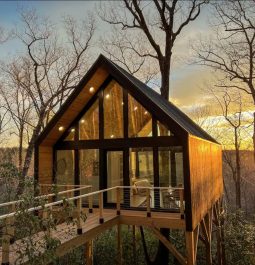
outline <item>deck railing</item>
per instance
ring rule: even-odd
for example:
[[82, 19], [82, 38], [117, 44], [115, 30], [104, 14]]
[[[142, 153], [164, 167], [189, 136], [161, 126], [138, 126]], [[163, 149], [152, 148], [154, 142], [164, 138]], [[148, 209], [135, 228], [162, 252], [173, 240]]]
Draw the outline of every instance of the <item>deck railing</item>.
[[[88, 202], [86, 206], [88, 213], [93, 213], [94, 210], [98, 211], [98, 219], [100, 224], [104, 223], [104, 210], [110, 207], [116, 210], [116, 215], [120, 216], [122, 211], [131, 210], [140, 210], [145, 211], [145, 216], [149, 218], [153, 215], [153, 212], [161, 211], [170, 212], [174, 211], [180, 214], [180, 218], [184, 219], [184, 211], [185, 205], [183, 188], [157, 187], [140, 187], [135, 191], [133, 186], [117, 186], [110, 188], [61, 199], [56, 201], [48, 202], [43, 205], [32, 207], [26, 210], [28, 212], [33, 212], [37, 211], [42, 212], [41, 218], [47, 218], [53, 215], [49, 215], [49, 211], [52, 211], [54, 206], [59, 206], [64, 207], [67, 203], [71, 203], [76, 207], [77, 229], [77, 234], [82, 234], [82, 215], [84, 212], [82, 200], [86, 198]], [[11, 206], [12, 212], [0, 216], [0, 221], [5, 221], [5, 225], [2, 243], [2, 264], [9, 264], [10, 246], [14, 242], [15, 230], [15, 216], [19, 213], [16, 207], [22, 200], [0, 204], [0, 207]], [[39, 196], [34, 198], [47, 199], [58, 196], [87, 189], [91, 190], [91, 186], [84, 186], [80, 187], [76, 187], [73, 189]], [[95, 198], [99, 205], [92, 205]], [[104, 198], [108, 199], [109, 203], [104, 203]]]

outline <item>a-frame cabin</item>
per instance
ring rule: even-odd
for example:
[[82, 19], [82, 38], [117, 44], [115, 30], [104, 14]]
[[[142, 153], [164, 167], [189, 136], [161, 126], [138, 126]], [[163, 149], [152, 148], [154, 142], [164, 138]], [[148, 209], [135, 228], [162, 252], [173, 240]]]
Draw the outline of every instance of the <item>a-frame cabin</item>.
[[[41, 134], [35, 144], [35, 176], [39, 184], [49, 184], [92, 185], [93, 190], [101, 190], [116, 186], [132, 187], [126, 192], [127, 188], [123, 188], [122, 199], [122, 206], [131, 209], [141, 208], [144, 204], [144, 187], [153, 187], [168, 188], [167, 192], [163, 192], [159, 189], [153, 189], [150, 194], [151, 205], [152, 211], [175, 212], [180, 204], [180, 198], [172, 203], [174, 196], [174, 188], [184, 188], [185, 209], [184, 214], [187, 245], [188, 264], [195, 264], [195, 246], [199, 235], [198, 227], [201, 223], [204, 236], [210, 238], [210, 228], [213, 209], [216, 211], [223, 192], [222, 165], [222, 153], [221, 146], [211, 137], [175, 106], [163, 98], [156, 92], [105, 57], [101, 54], [96, 61]], [[104, 194], [104, 207], [114, 207], [117, 198], [115, 193], [110, 191]], [[95, 207], [99, 201], [94, 200]]]

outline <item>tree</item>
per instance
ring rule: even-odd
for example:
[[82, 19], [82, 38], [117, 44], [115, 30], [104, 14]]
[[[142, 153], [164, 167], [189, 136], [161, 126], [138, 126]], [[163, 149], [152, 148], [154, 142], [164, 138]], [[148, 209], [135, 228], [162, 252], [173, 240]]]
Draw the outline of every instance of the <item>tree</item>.
[[[169, 1], [165, 0], [154, 0], [149, 2], [136, 0], [123, 0], [120, 4], [112, 3], [108, 9], [107, 6], [101, 6], [100, 11], [100, 15], [103, 20], [112, 25], [118, 26], [125, 31], [132, 31], [133, 35], [136, 33], [136, 38], [132, 37], [132, 41], [129, 40], [125, 42], [125, 49], [142, 58], [151, 58], [157, 61], [160, 70], [161, 88], [161, 94], [165, 99], [169, 100], [170, 79], [171, 65], [174, 45], [177, 38], [185, 27], [199, 16], [202, 6], [206, 1], [195, 0], [189, 1], [185, 1], [173, 0]], [[143, 39], [148, 44], [146, 50], [139, 39]], [[118, 59], [124, 64], [125, 58], [119, 55]]]
[[[218, 86], [229, 90], [238, 89], [248, 94], [255, 105], [255, 66], [254, 62], [255, 56], [255, 2], [251, 1], [229, 0], [230, 1], [218, 2], [216, 1], [213, 3], [215, 12], [216, 22], [213, 26], [215, 30], [215, 38], [200, 41], [200, 44], [195, 47], [197, 58], [196, 63], [207, 66], [221, 74]], [[253, 123], [254, 127], [253, 132], [253, 144], [255, 150], [255, 123]], [[254, 121], [255, 119], [255, 112], [254, 114]]]
[[[227, 123], [227, 127], [230, 129], [228, 133], [225, 127], [224, 133], [226, 136], [225, 142], [222, 136], [224, 146], [232, 145], [235, 154], [233, 162], [232, 156], [225, 152], [223, 157], [225, 162], [230, 168], [232, 173], [232, 177], [235, 184], [236, 208], [241, 208], [241, 181], [242, 177], [241, 168], [241, 159], [240, 150], [243, 138], [243, 131], [247, 130], [247, 125], [251, 127], [252, 123], [250, 116], [246, 117], [245, 118], [244, 111], [247, 107], [245, 103], [244, 95], [241, 94], [239, 90], [235, 91], [229, 91], [225, 88], [216, 89], [218, 88], [208, 88], [208, 90], [214, 98], [218, 105], [221, 111], [221, 115]], [[231, 139], [233, 134], [233, 140]]]
[[[33, 127], [32, 123], [33, 123], [31, 115], [32, 111], [32, 105], [31, 100], [29, 96], [26, 91], [22, 88], [21, 84], [19, 68], [17, 62], [10, 65], [7, 73], [12, 75], [12, 79], [7, 78], [2, 81], [4, 85], [4, 89], [0, 86], [0, 95], [4, 102], [4, 106], [5, 110], [9, 113], [11, 119], [14, 125], [14, 130], [11, 130], [11, 134], [17, 136], [19, 141], [18, 148], [18, 168], [20, 173], [22, 172], [23, 156], [23, 150], [26, 132]], [[28, 143], [30, 139], [26, 139]]]
[[[2, 64], [1, 70], [5, 73], [5, 77], [16, 82], [18, 72], [18, 84], [27, 96], [33, 107], [33, 113], [31, 114], [34, 118], [33, 128], [26, 151], [25, 157], [22, 169], [22, 177], [26, 178], [33, 154], [34, 143], [40, 132], [48, 122], [54, 113], [64, 101], [67, 96], [69, 95], [85, 72], [88, 65], [86, 62], [91, 48], [91, 44], [95, 29], [95, 22], [92, 16], [88, 16], [88, 20], [79, 24], [72, 17], [65, 17], [64, 20], [65, 31], [67, 42], [63, 42], [58, 36], [56, 27], [46, 18], [38, 17], [35, 10], [20, 10], [21, 22], [21, 26], [15, 30], [15, 36], [21, 41], [25, 48], [25, 55], [18, 55], [13, 60], [17, 62], [15, 70], [10, 66], [14, 63]], [[21, 182], [19, 188], [19, 194], [23, 190]], [[6, 91], [7, 88], [3, 86], [2, 89]]]

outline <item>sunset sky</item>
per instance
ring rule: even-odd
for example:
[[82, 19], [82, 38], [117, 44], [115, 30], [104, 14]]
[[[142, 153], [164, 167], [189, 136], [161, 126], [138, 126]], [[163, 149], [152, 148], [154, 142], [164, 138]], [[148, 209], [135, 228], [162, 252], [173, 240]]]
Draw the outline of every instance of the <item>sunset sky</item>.
[[[209, 69], [204, 67], [188, 63], [193, 53], [190, 44], [201, 36], [208, 36], [211, 32], [209, 21], [212, 17], [208, 7], [204, 7], [203, 11], [197, 20], [189, 24], [178, 38], [174, 50], [174, 59], [172, 65], [170, 92], [170, 100], [187, 113], [198, 106], [209, 104], [208, 97], [203, 89], [210, 81], [213, 77]], [[13, 27], [19, 23], [19, 16], [17, 10], [19, 8], [35, 8], [40, 15], [49, 17], [53, 23], [60, 27], [59, 34], [61, 34], [61, 21], [64, 15], [70, 15], [82, 20], [88, 12], [93, 13], [96, 9], [97, 1], [30, 1], [26, 2], [4, 1], [0, 1], [0, 26], [8, 29]], [[17, 53], [22, 53], [23, 46], [16, 40], [12, 40], [0, 45], [0, 60], [6, 60]], [[96, 40], [110, 32], [110, 27], [98, 18], [95, 39]], [[93, 52], [94, 56], [91, 60], [91, 65], [97, 57], [102, 51], [96, 45]], [[222, 127], [224, 123], [219, 117], [211, 116], [209, 122], [214, 119], [220, 120]]]
[[[200, 34], [207, 33], [209, 29], [208, 22], [208, 12], [206, 9], [198, 19], [189, 25], [182, 34], [177, 43], [174, 56], [178, 59], [173, 61], [173, 69], [171, 79], [172, 83], [171, 88], [171, 99], [178, 105], [182, 105], [189, 106], [197, 103], [201, 103], [201, 99], [199, 96], [201, 93], [201, 87], [203, 84], [203, 80], [209, 75], [209, 71], [201, 67], [187, 64], [184, 59], [188, 58], [191, 51], [189, 43]], [[0, 1], [0, 25], [7, 27], [11, 27], [19, 22], [19, 19], [17, 10], [20, 6], [29, 8], [34, 7], [42, 16], [47, 16], [55, 23], [60, 24], [63, 15], [71, 15], [79, 19], [83, 19], [86, 12], [93, 11], [97, 1], [31, 1], [22, 3], [13, 1]], [[15, 54], [16, 52], [21, 50], [20, 42], [12, 41], [0, 46], [0, 58], [3, 59], [8, 58], [10, 54]], [[103, 35], [108, 28], [106, 24], [98, 19], [96, 33], [98, 37]], [[96, 57], [102, 51], [97, 48], [94, 52]]]

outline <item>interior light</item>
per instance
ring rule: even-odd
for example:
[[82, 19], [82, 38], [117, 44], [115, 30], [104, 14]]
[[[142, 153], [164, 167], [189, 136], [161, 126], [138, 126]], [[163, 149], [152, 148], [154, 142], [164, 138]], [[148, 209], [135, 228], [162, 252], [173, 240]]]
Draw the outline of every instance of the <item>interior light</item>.
[[135, 112], [138, 108], [139, 107], [135, 106], [134, 110]]
[[58, 129], [60, 130], [58, 131], [63, 131], [64, 129], [63, 125], [62, 127], [61, 125]]
[[114, 138], [114, 135], [111, 135], [110, 138]]
[[143, 113], [146, 115], [149, 113], [146, 111]]
[[95, 89], [93, 88], [95, 87], [90, 87], [89, 90], [90, 93], [93, 93]]
[[75, 128], [73, 128], [72, 127], [71, 132], [75, 132]]
[[124, 102], [122, 102], [122, 105], [124, 105]]
[[106, 94], [106, 99], [107, 99], [111, 96], [109, 94]]
[[82, 118], [81, 123], [84, 123], [86, 121], [83, 119]]

